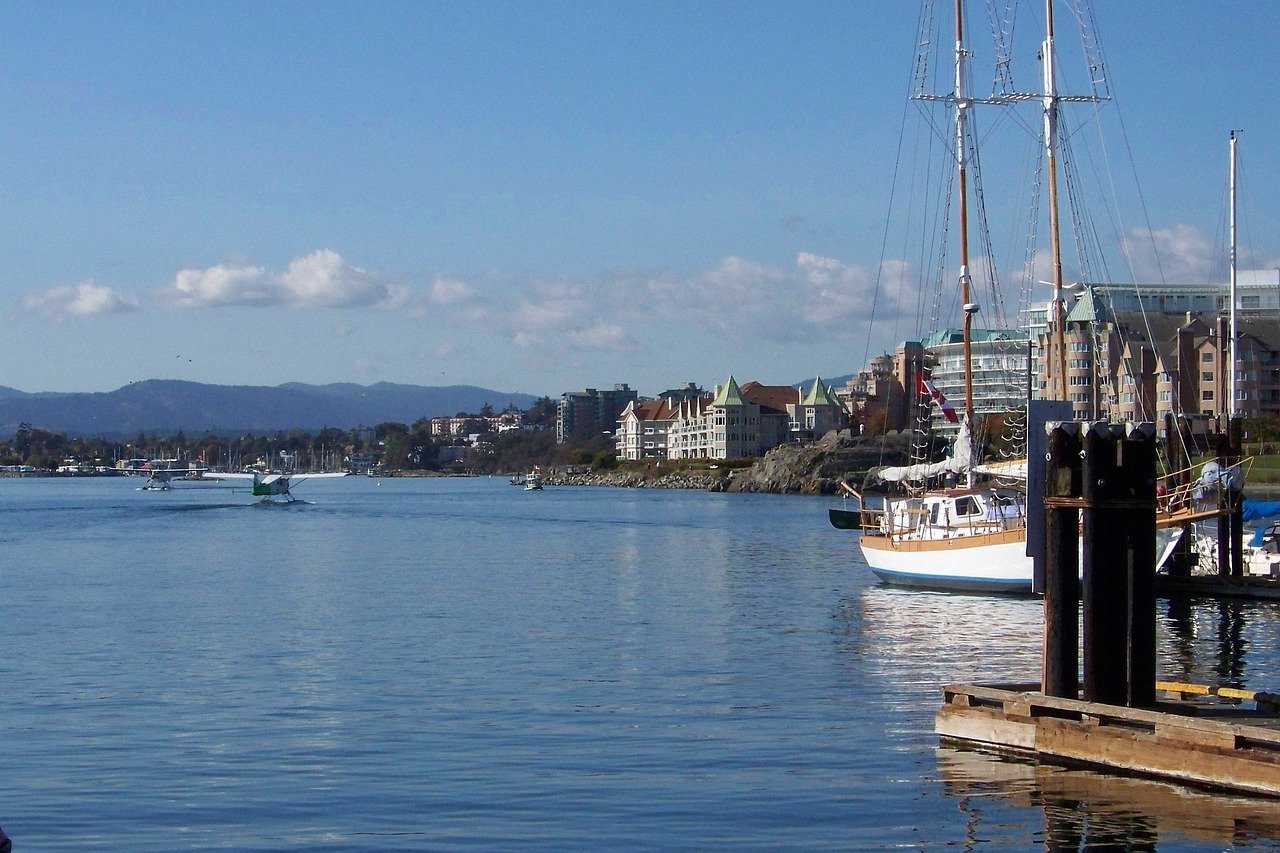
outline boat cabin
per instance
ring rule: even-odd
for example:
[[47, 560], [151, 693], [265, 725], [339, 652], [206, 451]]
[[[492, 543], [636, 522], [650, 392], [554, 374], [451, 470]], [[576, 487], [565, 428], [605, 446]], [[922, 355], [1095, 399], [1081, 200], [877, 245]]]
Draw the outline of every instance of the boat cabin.
[[885, 513], [881, 520], [881, 533], [903, 539], [936, 539], [987, 534], [1025, 526], [1026, 508], [1025, 495], [1016, 489], [998, 488], [981, 489], [958, 489], [887, 502]]

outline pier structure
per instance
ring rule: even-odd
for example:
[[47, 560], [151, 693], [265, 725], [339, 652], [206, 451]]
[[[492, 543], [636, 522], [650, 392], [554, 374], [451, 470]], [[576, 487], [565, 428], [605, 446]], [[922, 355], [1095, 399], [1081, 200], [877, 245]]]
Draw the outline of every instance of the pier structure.
[[1048, 423], [1045, 484], [1044, 638], [1041, 683], [1032, 685], [947, 685], [934, 728], [942, 741], [1031, 756], [1049, 763], [1086, 766], [1123, 774], [1151, 777], [1217, 790], [1280, 798], [1280, 702], [1272, 695], [1208, 686], [1158, 683], [1156, 673], [1156, 431], [1153, 423], [1115, 425], [1103, 422], [1054, 422]]

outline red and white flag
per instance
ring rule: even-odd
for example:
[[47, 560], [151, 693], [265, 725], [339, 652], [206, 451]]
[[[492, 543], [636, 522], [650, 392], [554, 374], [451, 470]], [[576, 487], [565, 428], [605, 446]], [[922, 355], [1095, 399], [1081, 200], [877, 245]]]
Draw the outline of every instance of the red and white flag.
[[931, 381], [924, 378], [923, 374], [917, 373], [917, 392], [922, 398], [926, 393], [939, 406], [947, 420], [951, 423], [958, 423], [958, 417], [953, 407]]

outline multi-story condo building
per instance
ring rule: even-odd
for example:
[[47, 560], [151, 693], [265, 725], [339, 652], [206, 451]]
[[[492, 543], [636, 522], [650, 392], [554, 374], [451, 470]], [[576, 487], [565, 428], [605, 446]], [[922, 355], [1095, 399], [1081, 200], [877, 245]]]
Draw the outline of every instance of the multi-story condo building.
[[[1030, 378], [1029, 367], [1030, 359], [1027, 333], [1020, 330], [972, 329], [970, 335], [970, 356], [974, 409], [975, 415], [1003, 414], [1025, 406], [1029, 393]], [[936, 388], [948, 399], [958, 412], [964, 412], [966, 396], [963, 334], [962, 330], [943, 330], [925, 339], [923, 346], [932, 365], [930, 378]], [[955, 430], [935, 407], [931, 414], [934, 429], [943, 432]]]
[[1182, 415], [1215, 415], [1231, 413], [1231, 369], [1236, 373], [1235, 411], [1242, 415], [1280, 413], [1280, 270], [1241, 272], [1237, 288], [1237, 347], [1232, 358], [1225, 285], [1180, 285], [1148, 286], [1088, 283], [1077, 286], [1064, 328], [1065, 358], [1049, 358], [1054, 351], [1047, 324], [1047, 305], [1032, 311], [1031, 334], [1038, 344], [1034, 361], [1036, 394], [1047, 399], [1061, 394], [1049, 365], [1065, 363], [1066, 394], [1078, 419], [1154, 420], [1170, 413]]
[[754, 381], [740, 387], [731, 375], [726, 384], [716, 388], [713, 395], [690, 400], [662, 401], [662, 406], [638, 405], [625, 414], [619, 430], [627, 435], [626, 445], [619, 439], [619, 455], [632, 452], [638, 431], [642, 452], [652, 430], [656, 449], [659, 437], [665, 428], [667, 458], [679, 459], [703, 458], [728, 459], [758, 456], [786, 442], [811, 440], [832, 430], [848, 427], [848, 412], [832, 391], [818, 377], [807, 392], [790, 386], [766, 386]]
[[453, 416], [449, 417], [439, 416], [431, 418], [429, 422], [430, 433], [434, 436], [456, 436], [464, 434], [467, 430], [467, 425], [482, 425], [490, 432], [503, 432], [521, 428], [523, 424], [523, 414], [519, 412], [505, 412], [499, 415], [487, 416], [475, 415]]
[[668, 444], [670, 428], [676, 417], [681, 400], [660, 399], [630, 402], [619, 417], [617, 430], [615, 434], [618, 459], [626, 460], [659, 459], [668, 458]]
[[637, 392], [626, 383], [615, 384], [612, 391], [588, 388], [581, 392], [566, 392], [561, 395], [557, 411], [556, 432], [557, 443], [563, 443], [575, 436], [597, 435], [605, 431], [613, 432], [619, 416], [629, 403], [638, 399]]
[[846, 382], [846, 386], [836, 393], [860, 428], [868, 428], [874, 432], [903, 430], [914, 424], [917, 380], [924, 370], [925, 358], [924, 346], [918, 341], [906, 341], [899, 346], [894, 354], [885, 353], [872, 359], [868, 367]]

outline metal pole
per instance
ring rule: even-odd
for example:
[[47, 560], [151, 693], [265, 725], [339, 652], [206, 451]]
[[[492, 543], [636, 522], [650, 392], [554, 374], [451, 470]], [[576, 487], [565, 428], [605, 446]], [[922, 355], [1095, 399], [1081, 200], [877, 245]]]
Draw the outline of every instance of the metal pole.
[[1234, 419], [1237, 415], [1237, 370], [1238, 366], [1237, 349], [1237, 248], [1236, 225], [1236, 133], [1233, 129], [1230, 134], [1230, 158], [1229, 177], [1230, 199], [1230, 244], [1229, 291], [1230, 345], [1226, 368], [1229, 372], [1229, 416]]

